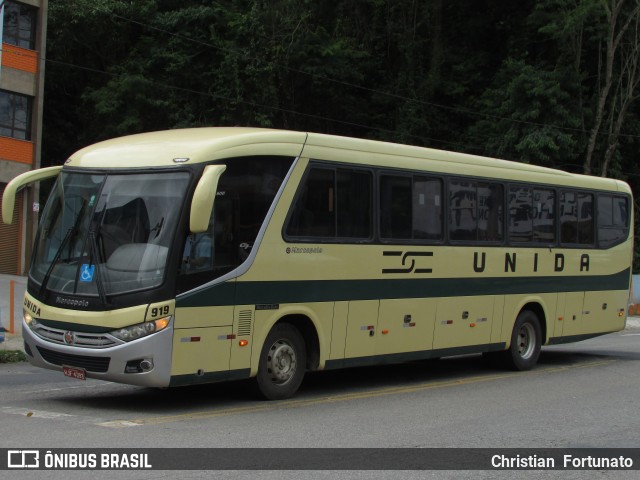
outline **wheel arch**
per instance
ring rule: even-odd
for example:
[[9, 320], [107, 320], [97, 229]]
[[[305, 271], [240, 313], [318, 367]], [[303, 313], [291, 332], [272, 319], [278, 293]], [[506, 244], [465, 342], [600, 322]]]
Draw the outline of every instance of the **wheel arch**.
[[520, 315], [523, 311], [531, 311], [537, 316], [540, 328], [541, 334], [541, 344], [546, 344], [548, 340], [547, 335], [548, 328], [547, 327], [547, 315], [540, 301], [529, 301], [521, 307], [516, 317]]
[[285, 323], [289, 324], [298, 330], [304, 339], [307, 356], [306, 369], [312, 371], [322, 368], [328, 347], [319, 324], [319, 319], [312, 310], [288, 307], [280, 311], [261, 326], [259, 330], [256, 330], [253, 343], [253, 351], [251, 365], [251, 376], [256, 376], [258, 369], [258, 365], [261, 349], [270, 331], [277, 325], [281, 323]]
[[301, 314], [290, 314], [284, 316], [278, 320], [274, 326], [281, 323], [285, 323], [289, 324], [298, 330], [304, 339], [307, 356], [306, 368], [311, 371], [318, 370], [320, 359], [320, 342], [317, 329], [313, 321], [308, 316]]

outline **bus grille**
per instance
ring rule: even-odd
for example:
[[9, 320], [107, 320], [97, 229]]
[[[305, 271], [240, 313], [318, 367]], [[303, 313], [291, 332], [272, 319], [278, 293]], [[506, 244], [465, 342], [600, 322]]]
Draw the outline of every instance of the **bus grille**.
[[[88, 348], [105, 348], [118, 344], [113, 338], [103, 334], [94, 334], [82, 332], [74, 332], [74, 342], [73, 346]], [[54, 343], [65, 344], [64, 337], [66, 331], [49, 327], [41, 324], [32, 332], [43, 339]]]
[[91, 372], [103, 373], [108, 371], [110, 361], [110, 357], [94, 357], [60, 353], [38, 346], [37, 349], [46, 362], [60, 366], [64, 365], [81, 368]]

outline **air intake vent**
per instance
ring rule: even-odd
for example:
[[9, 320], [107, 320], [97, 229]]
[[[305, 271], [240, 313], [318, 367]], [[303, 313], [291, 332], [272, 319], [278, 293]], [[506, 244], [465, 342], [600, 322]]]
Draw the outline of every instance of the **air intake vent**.
[[61, 353], [38, 346], [37, 349], [45, 361], [52, 364], [61, 366], [66, 365], [68, 366], [79, 367], [91, 372], [96, 372], [103, 373], [108, 371], [110, 361], [110, 357], [99, 357], [70, 354]]
[[252, 315], [253, 314], [252, 310], [243, 310], [239, 312], [238, 327], [238, 331], [237, 336], [247, 336], [251, 335]]

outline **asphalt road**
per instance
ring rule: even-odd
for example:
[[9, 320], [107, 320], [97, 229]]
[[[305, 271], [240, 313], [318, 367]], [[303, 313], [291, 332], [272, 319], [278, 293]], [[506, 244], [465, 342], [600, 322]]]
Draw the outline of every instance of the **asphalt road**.
[[[247, 382], [241, 382], [165, 390], [147, 389], [92, 380], [82, 381], [67, 379], [61, 373], [37, 369], [26, 364], [0, 365], [0, 448], [215, 447], [398, 447], [454, 447], [611, 448], [640, 447], [640, 377], [640, 329], [633, 329], [574, 344], [544, 348], [538, 366], [530, 372], [510, 372], [487, 366], [480, 356], [465, 356], [425, 362], [309, 374], [296, 398], [275, 403], [252, 399]], [[221, 472], [215, 478], [443, 478], [513, 478], [506, 472], [391, 472]], [[518, 472], [520, 477], [543, 478], [595, 478], [637, 478], [633, 472]], [[30, 472], [26, 478], [49, 478], [58, 473], [61, 478], [72, 478], [82, 472]], [[174, 478], [159, 472], [136, 472], [132, 478]], [[180, 475], [184, 478], [208, 478], [205, 473], [191, 471]], [[94, 472], [92, 478], [110, 478], [107, 472]]]

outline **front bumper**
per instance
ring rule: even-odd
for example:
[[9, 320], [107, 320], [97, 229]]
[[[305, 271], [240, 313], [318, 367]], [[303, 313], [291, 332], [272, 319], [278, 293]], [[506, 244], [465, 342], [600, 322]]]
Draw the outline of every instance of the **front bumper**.
[[[126, 343], [104, 348], [86, 348], [60, 344], [44, 340], [33, 333], [23, 319], [22, 332], [28, 360], [32, 365], [43, 368], [60, 371], [66, 366], [85, 369], [86, 377], [115, 382], [148, 387], [168, 387], [170, 382], [172, 349], [173, 329], [172, 325], [157, 333]], [[143, 359], [152, 361], [153, 368], [148, 371], [127, 373], [127, 365]]]

